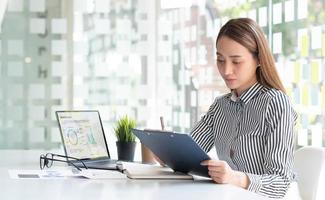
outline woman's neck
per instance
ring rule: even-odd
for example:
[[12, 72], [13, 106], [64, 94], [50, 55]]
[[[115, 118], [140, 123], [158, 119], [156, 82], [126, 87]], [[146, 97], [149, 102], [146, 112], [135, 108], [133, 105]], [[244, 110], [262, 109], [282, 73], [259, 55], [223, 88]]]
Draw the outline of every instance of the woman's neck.
[[238, 97], [239, 97], [248, 89], [257, 83], [257, 80], [255, 79], [250, 82], [246, 84], [245, 85], [245, 86], [240, 87], [236, 89], [234, 89], [234, 91], [237, 96]]

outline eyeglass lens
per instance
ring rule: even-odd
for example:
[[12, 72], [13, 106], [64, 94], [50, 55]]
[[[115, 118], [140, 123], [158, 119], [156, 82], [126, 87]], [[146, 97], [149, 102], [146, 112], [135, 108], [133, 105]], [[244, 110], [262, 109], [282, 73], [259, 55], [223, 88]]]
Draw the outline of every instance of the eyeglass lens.
[[40, 168], [43, 169], [44, 169], [45, 165], [48, 169], [49, 168], [52, 166], [53, 162], [53, 154], [49, 153], [45, 154], [47, 155], [42, 154], [40, 157]]
[[50, 168], [53, 164], [53, 155], [54, 154], [48, 153], [47, 152], [46, 157], [45, 163], [48, 168]]
[[42, 154], [40, 157], [40, 169], [44, 169], [45, 165], [45, 156]]

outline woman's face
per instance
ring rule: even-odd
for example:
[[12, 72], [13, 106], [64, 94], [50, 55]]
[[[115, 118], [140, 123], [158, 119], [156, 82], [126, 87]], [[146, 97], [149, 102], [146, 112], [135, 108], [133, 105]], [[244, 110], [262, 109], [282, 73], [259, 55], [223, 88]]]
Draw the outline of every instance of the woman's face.
[[257, 82], [256, 73], [258, 62], [248, 50], [248, 49], [235, 41], [226, 36], [222, 36], [217, 43], [217, 65], [219, 72], [224, 80], [228, 88], [235, 91], [238, 97], [247, 89]]

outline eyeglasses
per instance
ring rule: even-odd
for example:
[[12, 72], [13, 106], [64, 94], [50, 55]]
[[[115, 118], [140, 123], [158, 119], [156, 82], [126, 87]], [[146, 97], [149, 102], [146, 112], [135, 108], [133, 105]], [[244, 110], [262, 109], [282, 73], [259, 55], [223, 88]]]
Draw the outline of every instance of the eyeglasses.
[[[44, 169], [45, 167], [49, 168], [53, 165], [53, 161], [64, 162], [68, 163], [73, 166], [80, 171], [82, 169], [69, 160], [70, 159], [76, 160], [82, 164], [84, 168], [88, 169], [86, 165], [85, 165], [83, 161], [77, 158], [67, 156], [56, 154], [50, 153], [46, 153], [48, 154], [43, 155], [45, 154], [40, 155], [40, 169]], [[61, 159], [57, 159], [54, 157], [65, 158], [66, 160]]]

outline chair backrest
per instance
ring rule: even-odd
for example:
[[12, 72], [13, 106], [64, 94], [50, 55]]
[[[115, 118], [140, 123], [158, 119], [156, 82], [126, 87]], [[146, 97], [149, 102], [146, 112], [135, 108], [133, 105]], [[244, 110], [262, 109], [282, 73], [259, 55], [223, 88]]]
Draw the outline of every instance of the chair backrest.
[[315, 200], [317, 195], [318, 190], [320, 181], [325, 178], [321, 177], [323, 166], [324, 168], [325, 156], [325, 148], [317, 147], [303, 147], [296, 151], [295, 155], [294, 164], [294, 168], [297, 173], [298, 179], [298, 185], [300, 194], [303, 200]]

